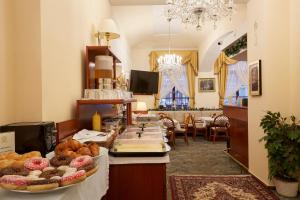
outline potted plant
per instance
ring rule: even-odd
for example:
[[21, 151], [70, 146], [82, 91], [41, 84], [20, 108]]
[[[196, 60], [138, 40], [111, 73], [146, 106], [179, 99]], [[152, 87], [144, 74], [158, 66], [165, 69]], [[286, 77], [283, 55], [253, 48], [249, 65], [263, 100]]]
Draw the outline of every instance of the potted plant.
[[268, 151], [269, 167], [269, 178], [272, 179], [276, 187], [276, 190], [280, 195], [288, 197], [293, 197], [297, 196], [298, 190], [298, 181], [296, 177], [296, 171], [300, 166], [300, 127], [296, 120], [294, 116], [288, 118], [281, 116], [280, 112], [272, 112], [268, 111], [266, 115], [262, 119], [260, 125], [264, 129], [265, 136], [260, 139], [260, 141], [266, 141], [265, 146]]

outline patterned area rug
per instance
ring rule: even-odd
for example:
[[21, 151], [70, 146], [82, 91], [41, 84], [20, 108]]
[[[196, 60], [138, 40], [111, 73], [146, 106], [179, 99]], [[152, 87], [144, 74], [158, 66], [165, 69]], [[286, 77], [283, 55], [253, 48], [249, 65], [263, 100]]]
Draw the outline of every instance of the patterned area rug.
[[170, 176], [170, 183], [172, 194], [172, 199], [175, 200], [280, 200], [271, 191], [253, 177], [250, 175], [214, 176]]

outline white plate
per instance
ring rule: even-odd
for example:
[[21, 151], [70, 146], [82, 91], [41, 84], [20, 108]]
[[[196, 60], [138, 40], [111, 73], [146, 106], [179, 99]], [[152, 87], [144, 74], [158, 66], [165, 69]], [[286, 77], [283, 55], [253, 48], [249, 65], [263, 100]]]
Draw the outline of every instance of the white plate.
[[36, 191], [20, 190], [10, 190], [3, 188], [2, 189], [13, 192], [20, 193], [24, 193], [35, 194], [44, 193], [48, 193], [61, 190], [66, 189], [70, 187], [74, 186], [78, 183], [74, 184], [73, 184], [65, 186], [55, 188], [48, 190]]
[[[58, 191], [66, 189], [70, 187], [72, 187], [80, 183], [85, 181], [94, 175], [93, 173], [92, 175], [88, 177], [81, 181], [74, 184], [71, 184], [66, 186], [62, 186], [55, 188], [47, 190], [37, 191], [20, 190], [11, 190], [3, 188], [2, 189], [13, 192], [20, 193], [36, 194], [44, 193], [48, 193], [56, 191]], [[96, 170], [99, 170], [99, 166], [97, 166], [98, 169]]]

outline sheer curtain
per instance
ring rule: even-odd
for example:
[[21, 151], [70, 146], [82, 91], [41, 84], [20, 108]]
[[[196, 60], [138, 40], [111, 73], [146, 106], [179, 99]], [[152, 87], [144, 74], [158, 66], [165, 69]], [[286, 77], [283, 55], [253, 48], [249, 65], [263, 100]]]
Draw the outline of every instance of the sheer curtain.
[[242, 87], [240, 86], [248, 85], [248, 79], [249, 81], [248, 72], [248, 66], [246, 61], [240, 61], [235, 64], [230, 65], [228, 66], [227, 85], [226, 89], [225, 98], [228, 98], [234, 96], [237, 90], [238, 90]]
[[160, 92], [161, 98], [165, 98], [166, 96], [172, 89], [174, 87], [184, 95], [187, 96], [189, 96], [188, 84], [186, 73], [186, 68], [187, 67], [183, 66], [178, 70], [169, 70], [162, 72], [162, 81], [161, 88]]

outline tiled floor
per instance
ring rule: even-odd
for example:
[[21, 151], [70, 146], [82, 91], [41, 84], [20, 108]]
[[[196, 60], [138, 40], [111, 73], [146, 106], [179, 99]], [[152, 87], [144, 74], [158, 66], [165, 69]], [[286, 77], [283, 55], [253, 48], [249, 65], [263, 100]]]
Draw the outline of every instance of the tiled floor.
[[[167, 176], [172, 175], [210, 175], [232, 175], [243, 174], [248, 173], [223, 152], [226, 147], [226, 142], [217, 142], [214, 144], [205, 140], [198, 136], [195, 142], [189, 137], [189, 145], [185, 144], [183, 139], [181, 138], [176, 139], [176, 144], [175, 149], [170, 152], [170, 157], [171, 163], [167, 165]], [[284, 198], [280, 197], [281, 200], [296, 200], [300, 199], [300, 197], [291, 199], [292, 198]], [[168, 192], [168, 199], [171, 200], [171, 197], [169, 185], [167, 186]]]

